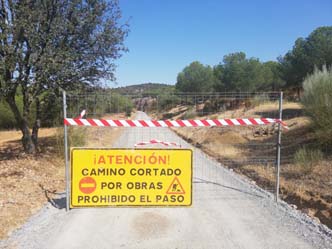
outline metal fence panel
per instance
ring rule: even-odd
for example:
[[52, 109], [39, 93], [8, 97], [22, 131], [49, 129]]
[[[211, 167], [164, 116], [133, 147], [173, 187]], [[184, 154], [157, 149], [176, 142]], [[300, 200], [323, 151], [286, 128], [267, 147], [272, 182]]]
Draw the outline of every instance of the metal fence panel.
[[[144, 145], [137, 145], [151, 148], [163, 146], [167, 143], [174, 143], [167, 145], [184, 148], [195, 147], [195, 153], [201, 153], [199, 157], [194, 156], [197, 160], [194, 167], [194, 180], [201, 182], [209, 182], [215, 191], [219, 185], [227, 184], [232, 185], [223, 172], [225, 167], [228, 172], [236, 172], [254, 184], [273, 193], [278, 193], [278, 188], [276, 167], [278, 156], [277, 149], [280, 136], [280, 125], [276, 123], [268, 125], [253, 126], [192, 127], [170, 128], [120, 128], [122, 135], [113, 146], [118, 147], [129, 147], [134, 148], [136, 144], [143, 142]], [[210, 94], [194, 93], [171, 95], [156, 95], [150, 94], [120, 95], [116, 93], [104, 94], [99, 93], [79, 94], [67, 94], [66, 98], [67, 106], [67, 117], [73, 118], [78, 117], [82, 110], [87, 110], [84, 118], [129, 119], [189, 120], [194, 118], [199, 119], [268, 118], [279, 119], [282, 111], [280, 104], [280, 93], [268, 92], [266, 93], [216, 93]], [[98, 133], [93, 133], [98, 137], [103, 137], [107, 128], [88, 127], [87, 129], [97, 129]], [[203, 158], [213, 157], [214, 164], [205, 167]], [[148, 143], [152, 140], [157, 140], [165, 143]], [[281, 164], [290, 159], [281, 157]], [[106, 146], [94, 143], [95, 147]]]

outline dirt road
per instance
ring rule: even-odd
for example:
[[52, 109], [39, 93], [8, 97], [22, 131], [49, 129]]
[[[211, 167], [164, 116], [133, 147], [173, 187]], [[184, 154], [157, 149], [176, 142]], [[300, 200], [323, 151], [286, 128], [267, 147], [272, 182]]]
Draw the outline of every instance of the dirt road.
[[[69, 212], [64, 211], [64, 198], [55, 201], [59, 208], [48, 205], [35, 216], [21, 229], [11, 236], [9, 240], [1, 243], [0, 247], [10, 244], [15, 245], [19, 248], [256, 248], [293, 248], [332, 248], [332, 232], [321, 225], [316, 224], [311, 220], [298, 212], [293, 210], [283, 203], [276, 205], [271, 196], [222, 167], [216, 162], [198, 150], [194, 149], [193, 205], [189, 208], [111, 208], [89, 209], [76, 209]], [[187, 149], [192, 147], [167, 128], [127, 128], [114, 147], [132, 147], [137, 142], [150, 140], [152, 138], [179, 143]], [[143, 119], [148, 117], [143, 113], [138, 113], [136, 119]]]

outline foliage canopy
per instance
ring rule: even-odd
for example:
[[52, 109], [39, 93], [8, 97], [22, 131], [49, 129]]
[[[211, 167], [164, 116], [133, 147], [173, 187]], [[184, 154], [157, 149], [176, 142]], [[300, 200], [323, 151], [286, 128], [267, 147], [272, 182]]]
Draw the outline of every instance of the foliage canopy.
[[[54, 91], [57, 95], [60, 89], [74, 89], [86, 85], [95, 85], [99, 83], [100, 78], [109, 79], [114, 79], [114, 72], [115, 66], [113, 61], [121, 56], [121, 52], [127, 50], [122, 43], [128, 32], [126, 25], [119, 24], [121, 13], [116, 0], [85, 1], [75, 0], [2, 0], [0, 6], [0, 97], [4, 98], [14, 115], [16, 121], [23, 134], [23, 144], [27, 152], [34, 152], [37, 139], [41, 98], [46, 91]], [[36, 105], [36, 120], [32, 136], [29, 130], [28, 120], [33, 103]], [[14, 97], [19, 90], [22, 94], [24, 106], [20, 109]]]
[[207, 92], [211, 91], [212, 86], [214, 82], [214, 77], [212, 68], [209, 66], [205, 66], [196, 60], [195, 62], [193, 62], [188, 66], [183, 69], [183, 71], [178, 74], [177, 78], [176, 89], [180, 92]]
[[328, 66], [332, 66], [332, 26], [327, 26], [325, 27], [320, 27], [316, 29], [306, 38], [299, 38], [296, 40], [292, 50], [291, 50], [283, 57], [279, 58], [282, 70], [282, 74], [283, 78], [286, 82], [288, 87], [301, 87], [301, 85], [306, 76], [313, 73], [315, 67], [321, 69], [324, 65]]

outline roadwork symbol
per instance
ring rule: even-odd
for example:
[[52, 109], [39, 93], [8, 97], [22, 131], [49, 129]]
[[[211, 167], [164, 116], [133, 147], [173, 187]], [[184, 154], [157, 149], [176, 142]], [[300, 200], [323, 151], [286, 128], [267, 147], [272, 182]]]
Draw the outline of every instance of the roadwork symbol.
[[176, 177], [175, 177], [169, 187], [166, 193], [167, 194], [185, 194], [185, 192], [178, 178]]
[[85, 177], [81, 179], [79, 183], [79, 188], [82, 193], [87, 194], [93, 193], [96, 189], [97, 185], [95, 179], [91, 177]]

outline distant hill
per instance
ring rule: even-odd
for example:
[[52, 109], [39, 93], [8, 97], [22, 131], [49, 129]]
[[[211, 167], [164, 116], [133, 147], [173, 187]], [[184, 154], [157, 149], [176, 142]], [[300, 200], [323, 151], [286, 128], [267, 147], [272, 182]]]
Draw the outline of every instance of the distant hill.
[[136, 95], [134, 94], [143, 95], [156, 95], [167, 92], [173, 92], [175, 88], [175, 86], [174, 85], [170, 85], [158, 83], [142, 83], [144, 84], [133, 85], [122, 87], [117, 88], [113, 88], [112, 90], [121, 94]]

